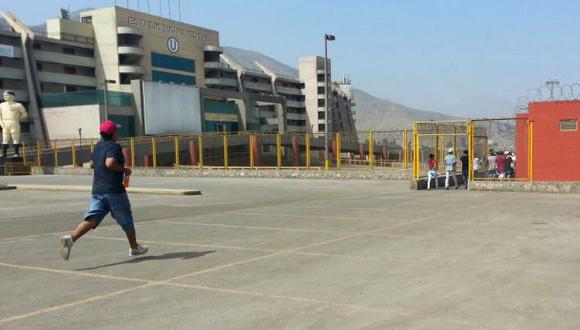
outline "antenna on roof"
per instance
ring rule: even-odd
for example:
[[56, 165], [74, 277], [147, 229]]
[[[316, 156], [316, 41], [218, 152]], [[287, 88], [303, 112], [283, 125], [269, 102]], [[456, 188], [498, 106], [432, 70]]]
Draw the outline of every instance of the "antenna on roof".
[[171, 18], [171, 0], [167, 0], [168, 6], [168, 13], [170, 20]]
[[181, 0], [178, 0], [178, 13], [179, 21], [181, 21]]
[[68, 10], [64, 9], [61, 8], [60, 11], [61, 15], [61, 19], [66, 20], [70, 20], [70, 14]]

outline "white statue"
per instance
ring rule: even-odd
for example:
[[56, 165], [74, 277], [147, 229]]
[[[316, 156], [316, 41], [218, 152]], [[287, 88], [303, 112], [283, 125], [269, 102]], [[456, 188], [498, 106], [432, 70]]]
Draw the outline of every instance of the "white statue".
[[5, 102], [0, 103], [0, 127], [2, 128], [3, 144], [2, 153], [1, 157], [6, 157], [11, 137], [13, 143], [15, 152], [14, 157], [19, 157], [20, 139], [21, 128], [20, 121], [26, 118], [28, 115], [23, 105], [15, 101], [15, 95], [13, 91], [6, 90], [3, 95]]

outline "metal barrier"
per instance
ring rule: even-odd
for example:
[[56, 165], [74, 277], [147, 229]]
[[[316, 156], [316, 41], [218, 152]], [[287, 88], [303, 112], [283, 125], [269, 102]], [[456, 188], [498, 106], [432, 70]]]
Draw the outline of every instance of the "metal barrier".
[[[118, 141], [124, 149], [127, 163], [134, 167], [157, 168], [177, 167], [184, 168], [263, 168], [280, 169], [284, 168], [305, 169], [323, 169], [325, 164], [324, 143], [324, 133], [316, 133], [236, 132], [218, 132], [214, 133], [188, 134], [157, 136], [142, 136], [122, 139]], [[334, 132], [329, 134], [328, 158], [330, 168], [344, 170], [368, 168], [384, 168], [407, 169], [412, 158], [409, 135], [411, 130], [397, 130], [393, 131], [348, 132]], [[57, 167], [62, 166], [82, 166], [90, 161], [90, 156], [98, 139], [71, 139], [69, 140], [52, 140], [45, 144], [36, 143], [24, 145], [22, 149], [23, 155], [37, 166]]]
[[[533, 181], [533, 142], [534, 122], [521, 118], [498, 118], [496, 119], [481, 119], [473, 120], [473, 125], [476, 130], [474, 136], [473, 159], [478, 158], [482, 164], [478, 173], [473, 173], [472, 180], [506, 180]], [[483, 131], [488, 133], [484, 136], [478, 133]], [[493, 165], [494, 159], [496, 164], [495, 169]]]
[[[413, 132], [413, 176], [416, 181], [427, 176], [429, 155], [433, 155], [439, 171], [444, 171], [444, 159], [450, 148], [457, 159], [455, 172], [461, 172], [461, 165], [460, 158], [466, 151], [469, 162], [468, 169], [468, 180], [533, 180], [533, 122], [518, 118], [498, 118], [494, 119], [460, 120], [456, 121], [419, 121], [414, 123]], [[516, 158], [519, 153], [527, 156], [523, 159]]]

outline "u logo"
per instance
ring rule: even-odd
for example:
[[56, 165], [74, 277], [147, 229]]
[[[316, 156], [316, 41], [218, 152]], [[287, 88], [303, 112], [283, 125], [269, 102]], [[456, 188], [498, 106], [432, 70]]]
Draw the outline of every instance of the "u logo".
[[173, 37], [169, 37], [171, 38], [168, 38], [167, 43], [168, 50], [173, 53], [174, 53], [178, 52], [180, 47], [179, 43], [177, 39]]

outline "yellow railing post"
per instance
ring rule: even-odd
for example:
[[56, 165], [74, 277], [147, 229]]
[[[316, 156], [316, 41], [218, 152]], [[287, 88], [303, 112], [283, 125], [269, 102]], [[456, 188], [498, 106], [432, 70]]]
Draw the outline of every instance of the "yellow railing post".
[[223, 135], [224, 153], [224, 168], [227, 169], [228, 167], [228, 136], [226, 132], [224, 131]]
[[254, 136], [255, 135], [251, 134], [249, 136], [249, 142], [250, 160], [250, 168], [253, 169], [254, 169], [255, 164], [254, 163], [254, 147], [255, 141]]
[[151, 138], [152, 154], [153, 154], [152, 157], [153, 169], [156, 169], [157, 167], [157, 155], [156, 138], [154, 137]]
[[175, 152], [175, 166], [178, 167], [180, 166], [180, 157], [179, 140], [179, 136], [175, 136], [174, 138]]
[[135, 142], [134, 137], [132, 137], [130, 138], [130, 142], [131, 160], [131, 165], [132, 167], [136, 167], [136, 161], [135, 163], [136, 158], [135, 151]]
[[[459, 155], [457, 148], [457, 129], [454, 125], [453, 127], [453, 145], [454, 155], [457, 156]], [[469, 123], [471, 122], [468, 122], [467, 127], [468, 131], [469, 129]], [[469, 135], [469, 132], [468, 133]]]
[[403, 169], [408, 169], [408, 131], [406, 128], [403, 132], [403, 145], [402, 149], [403, 153]]
[[94, 141], [91, 137], [90, 144], [90, 153], [92, 154], [94, 151]]
[[77, 160], [76, 147], [74, 141], [71, 142], [71, 147], [72, 163], [73, 167], [77, 167]]
[[[475, 145], [474, 130], [473, 121], [468, 121], [467, 125], [468, 141], [468, 158], [470, 166], [468, 168], [468, 178], [471, 182], [474, 178], [473, 163], [475, 152]], [[454, 145], [454, 150], [456, 150], [455, 146]], [[463, 183], [466, 184], [467, 186], [467, 183]], [[455, 144], [455, 139], [454, 142]]]
[[369, 131], [368, 136], [369, 154], [369, 167], [373, 168], [374, 156], [374, 139], [373, 135], [374, 135], [372, 131]]
[[277, 133], [276, 138], [277, 156], [277, 168], [280, 169], [281, 169], [282, 165], [282, 161], [281, 142], [281, 134], [279, 133]]
[[336, 135], [336, 168], [339, 169], [340, 169], [341, 165], [341, 161], [340, 157], [341, 151], [341, 136], [340, 132], [337, 132]]
[[[434, 153], [435, 157], [435, 161], [436, 161], [438, 165], [442, 157], [440, 156], [441, 150], [441, 146], [440, 148], [441, 143], [441, 139], [439, 133], [439, 125], [435, 123], [436, 127], [435, 146], [435, 151]], [[431, 139], [430, 136], [429, 139]]]
[[305, 138], [306, 164], [306, 168], [309, 169], [310, 169], [311, 163], [310, 144], [310, 135], [309, 133], [305, 133]]
[[198, 157], [199, 167], [201, 171], [203, 168], [203, 136], [201, 133], [198, 137]]
[[58, 145], [57, 141], [55, 141], [54, 148], [54, 167], [58, 167]]
[[528, 171], [529, 181], [533, 181], [533, 163], [534, 159], [533, 155], [534, 151], [534, 141], [533, 137], [534, 133], [534, 122], [532, 121], [528, 121]]
[[22, 156], [24, 164], [25, 163], [27, 162], [26, 147], [26, 143], [23, 142], [22, 144], [21, 151]]
[[39, 143], [37, 140], [36, 145], [36, 156], [37, 160], [36, 163], [38, 167], [42, 166], [41, 155], [41, 148]]
[[413, 173], [415, 180], [418, 180], [420, 175], [419, 162], [419, 136], [417, 127], [417, 123], [414, 123], [413, 126]]

